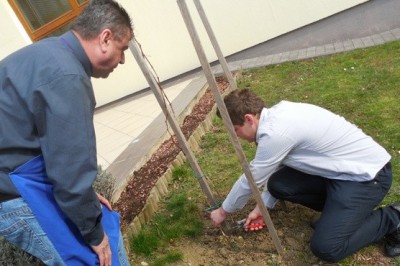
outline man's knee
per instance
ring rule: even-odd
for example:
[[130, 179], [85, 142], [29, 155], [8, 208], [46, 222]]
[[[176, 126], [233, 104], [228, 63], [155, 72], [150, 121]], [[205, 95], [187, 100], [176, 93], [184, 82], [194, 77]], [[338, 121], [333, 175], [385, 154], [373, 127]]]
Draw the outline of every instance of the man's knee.
[[344, 246], [345, 245], [341, 244], [340, 245], [331, 243], [327, 243], [327, 241], [323, 241], [314, 237], [311, 240], [311, 249], [314, 255], [323, 260], [329, 262], [337, 262], [344, 258]]
[[267, 188], [270, 194], [276, 198], [279, 199], [279, 194], [281, 193], [278, 193], [278, 188], [280, 187], [279, 182], [279, 181], [277, 182], [278, 179], [276, 178], [270, 177], [267, 184]]
[[288, 191], [288, 187], [283, 181], [282, 183], [282, 179], [278, 177], [271, 176], [269, 180], [268, 179], [267, 187], [270, 194], [274, 197], [278, 199], [286, 199], [291, 194], [289, 190]]

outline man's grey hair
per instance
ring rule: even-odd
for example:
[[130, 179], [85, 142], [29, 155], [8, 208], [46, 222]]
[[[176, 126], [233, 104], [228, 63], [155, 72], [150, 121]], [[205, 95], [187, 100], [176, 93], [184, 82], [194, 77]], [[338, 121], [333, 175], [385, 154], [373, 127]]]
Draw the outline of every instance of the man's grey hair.
[[98, 35], [102, 31], [107, 28], [111, 30], [117, 40], [121, 40], [129, 31], [133, 38], [133, 29], [131, 19], [129, 15], [123, 7], [115, 1], [111, 0], [91, 0], [88, 5], [75, 20], [71, 25], [71, 29], [77, 32], [83, 39], [88, 40], [92, 39]]

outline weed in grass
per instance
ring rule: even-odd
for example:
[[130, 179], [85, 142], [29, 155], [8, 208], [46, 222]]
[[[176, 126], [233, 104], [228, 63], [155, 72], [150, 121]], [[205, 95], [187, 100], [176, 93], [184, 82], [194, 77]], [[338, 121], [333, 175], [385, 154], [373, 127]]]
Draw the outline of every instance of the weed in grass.
[[172, 175], [174, 181], [179, 181], [186, 177], [190, 176], [190, 169], [183, 167], [179, 167], [174, 169], [173, 168]]

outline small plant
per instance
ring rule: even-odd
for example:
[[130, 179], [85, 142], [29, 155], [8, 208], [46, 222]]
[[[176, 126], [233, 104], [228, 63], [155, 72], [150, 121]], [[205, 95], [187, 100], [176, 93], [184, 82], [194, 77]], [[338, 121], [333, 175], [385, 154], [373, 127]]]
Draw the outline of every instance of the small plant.
[[98, 171], [96, 179], [93, 185], [93, 187], [97, 193], [101, 194], [101, 195], [109, 200], [112, 198], [115, 186], [115, 178], [109, 173], [102, 169], [101, 165], [98, 165]]

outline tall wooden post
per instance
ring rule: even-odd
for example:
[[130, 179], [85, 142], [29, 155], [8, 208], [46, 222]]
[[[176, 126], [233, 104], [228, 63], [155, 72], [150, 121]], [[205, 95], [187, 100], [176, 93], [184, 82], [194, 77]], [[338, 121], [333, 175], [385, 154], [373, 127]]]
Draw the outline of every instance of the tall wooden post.
[[222, 120], [223, 120], [226, 127], [232, 143], [240, 160], [244, 172], [253, 193], [253, 195], [257, 203], [261, 210], [264, 219], [278, 253], [282, 254], [283, 250], [268, 211], [263, 202], [259, 191], [253, 177], [248, 164], [246, 158], [236, 134], [222, 97], [220, 93], [214, 76], [212, 73], [211, 68], [201, 44], [193, 22], [187, 7], [185, 0], [177, 0], [177, 2], [189, 33], [196, 51], [209, 85], [210, 86], [216, 100], [217, 106], [220, 112]]
[[202, 6], [200, 2], [200, 0], [194, 0], [195, 5], [202, 21], [211, 42], [225, 75], [232, 89], [232, 90], [237, 89], [236, 82], [232, 74], [229, 69], [228, 65], [225, 58], [219, 45], [216, 37], [214, 33]]

